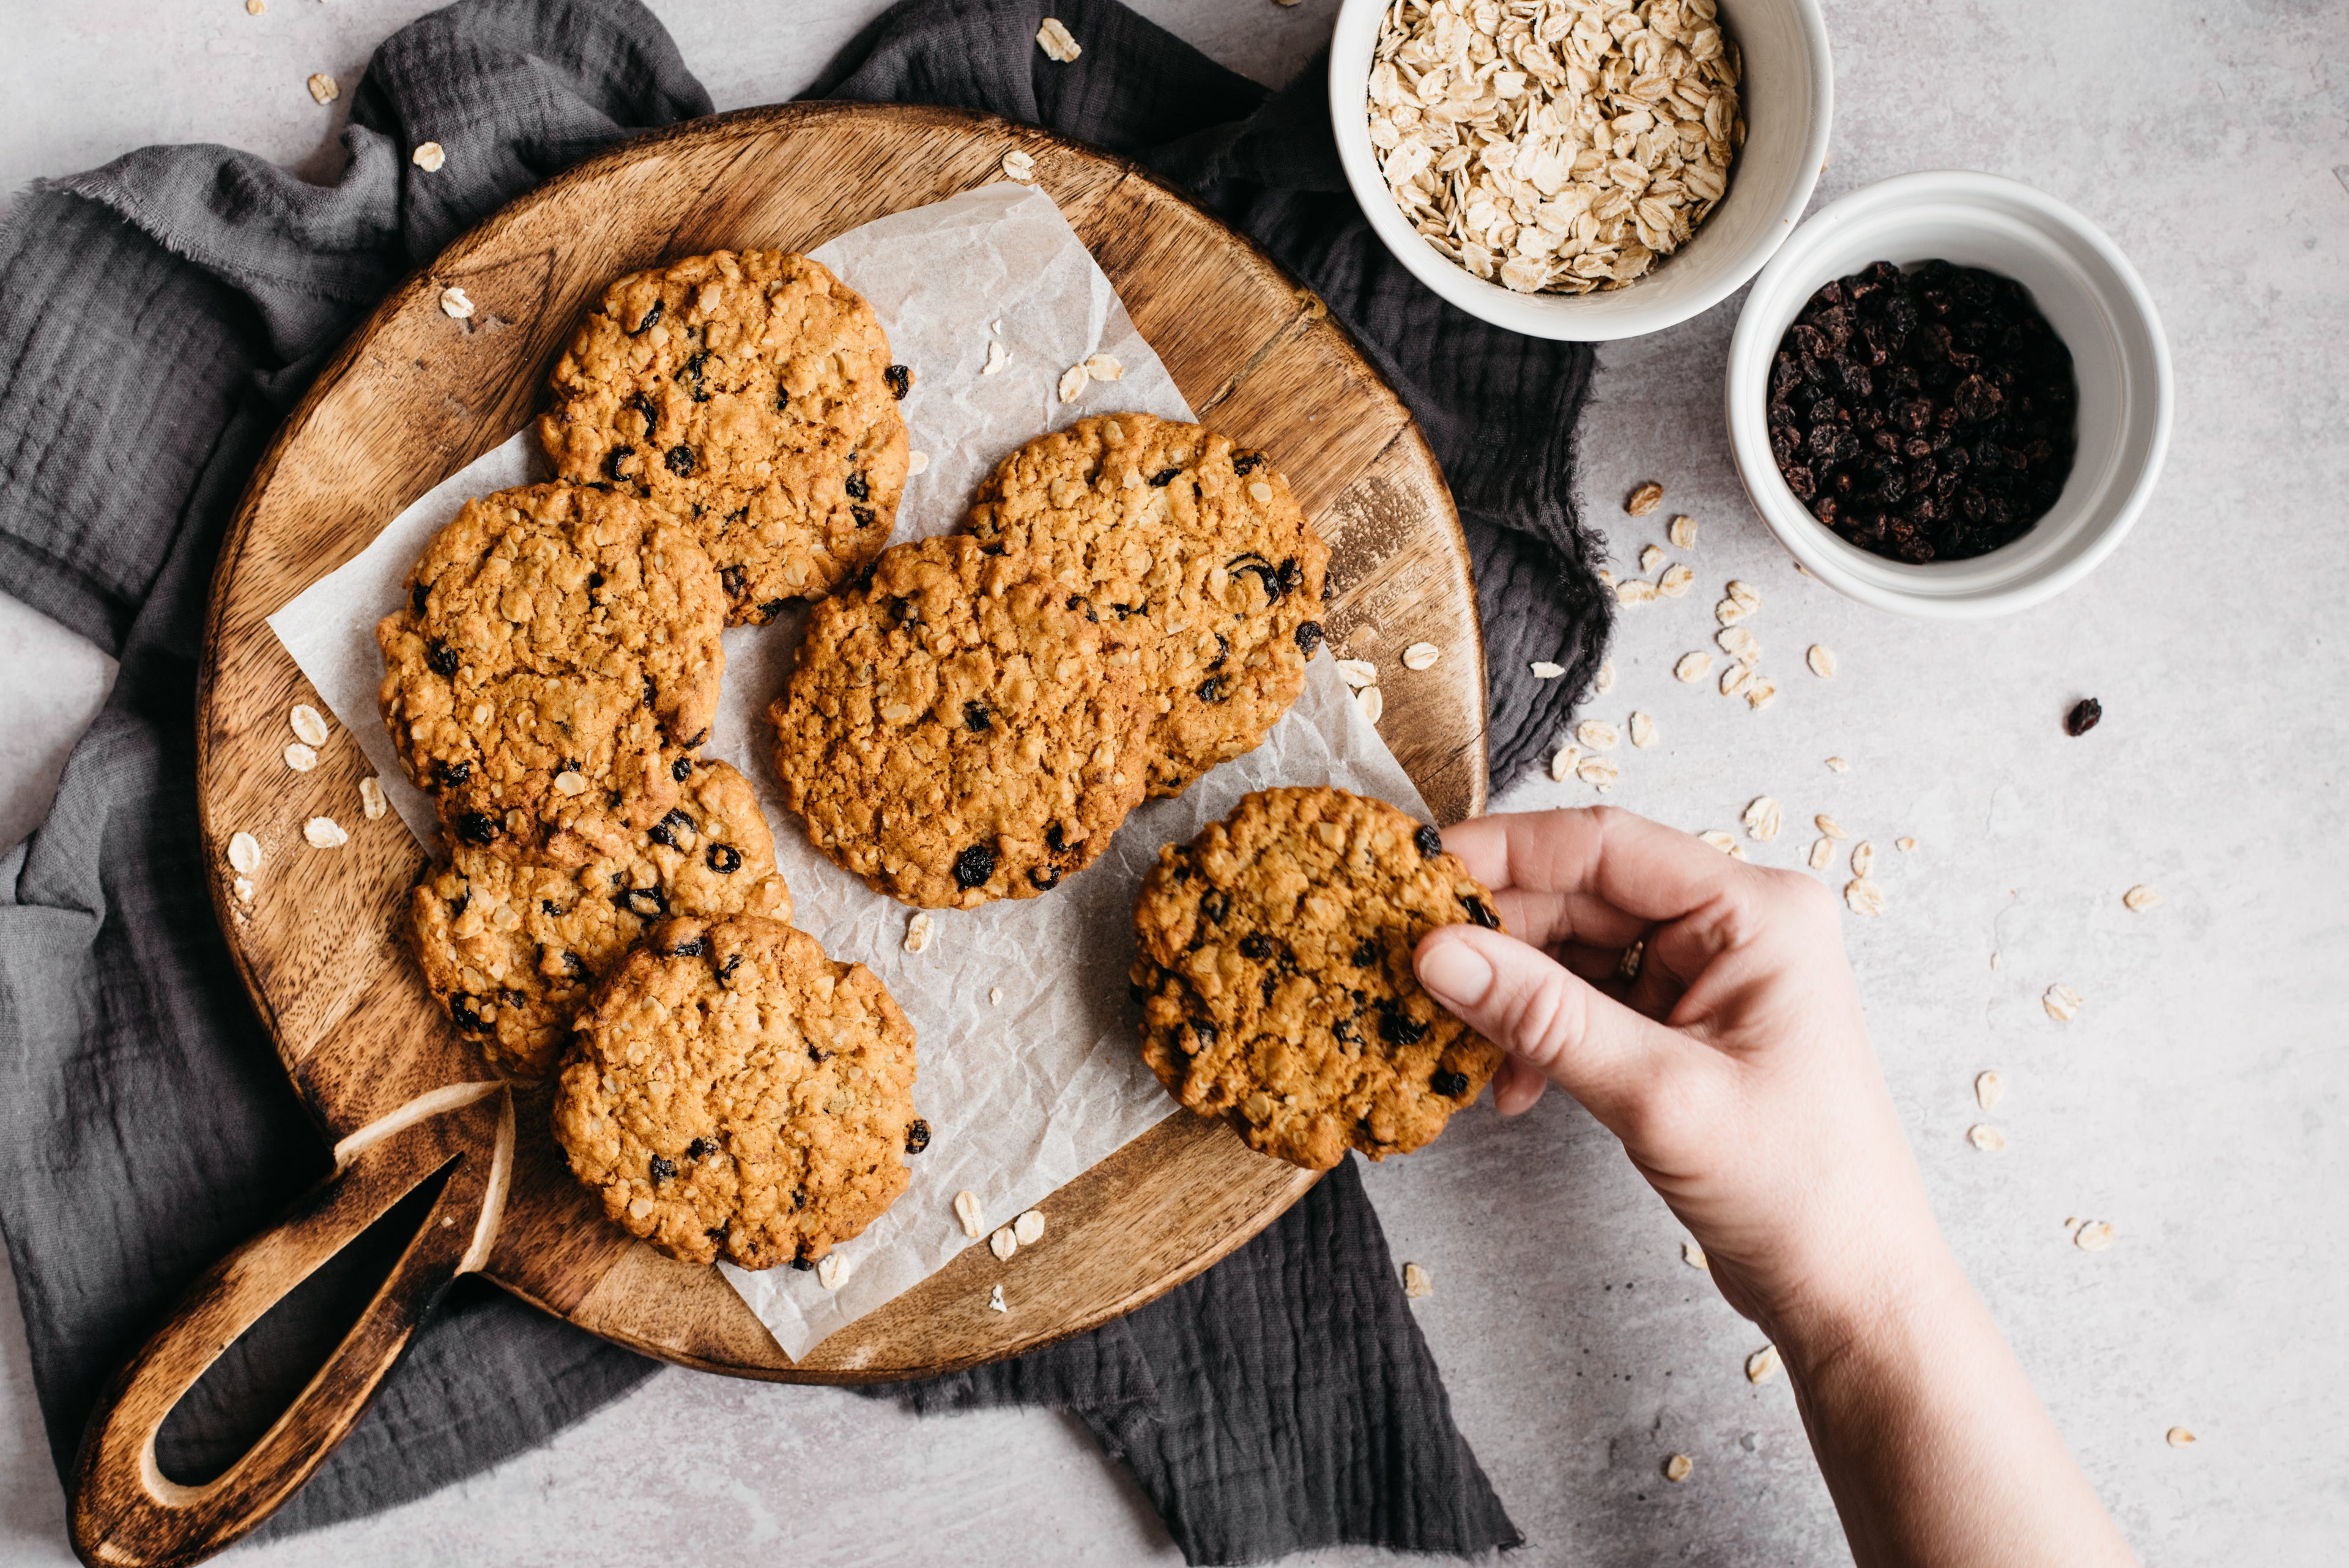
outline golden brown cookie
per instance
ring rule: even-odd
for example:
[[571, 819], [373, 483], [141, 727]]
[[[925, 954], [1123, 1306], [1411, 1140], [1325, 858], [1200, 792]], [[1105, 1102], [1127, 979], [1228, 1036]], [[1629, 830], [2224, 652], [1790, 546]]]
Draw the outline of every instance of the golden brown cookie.
[[479, 1039], [494, 1066], [514, 1078], [541, 1078], [553, 1070], [594, 981], [609, 973], [647, 930], [666, 918], [753, 914], [788, 923], [792, 910], [784, 879], [776, 869], [771, 837], [749, 781], [724, 762], [693, 763], [676, 803], [647, 829], [595, 843], [584, 864], [561, 866], [509, 859], [462, 844], [452, 845], [450, 861], [434, 866], [410, 895], [410, 934], [429, 989], [460, 1030]]
[[553, 373], [554, 405], [539, 422], [540, 439], [563, 477], [614, 486], [647, 498], [689, 527], [719, 568], [733, 624], [771, 620], [791, 599], [820, 597], [855, 573], [886, 545], [907, 473], [909, 441], [896, 406], [912, 383], [909, 367], [892, 364], [886, 335], [867, 303], [815, 261], [789, 252], [716, 252], [620, 278], [582, 323]]
[[1151, 708], [1149, 794], [1177, 795], [1213, 766], [1253, 749], [1301, 693], [1307, 662], [1319, 645], [1328, 551], [1262, 453], [1235, 449], [1229, 439], [1200, 426], [1121, 412], [1090, 418], [1032, 441], [1005, 459], [981, 488], [964, 527], [970, 536], [1044, 557], [1061, 584], [1134, 644]]
[[1027, 558], [952, 535], [896, 547], [882, 555], [867, 583], [819, 603], [811, 618], [787, 691], [770, 709], [777, 733], [775, 759], [787, 806], [803, 819], [813, 845], [878, 891], [914, 905], [969, 908], [995, 899], [1036, 897], [1095, 860], [1143, 790], [1142, 694], [1132, 654], [1113, 627], [1067, 607], [1068, 593]]
[[384, 718], [409, 779], [434, 796], [452, 841], [508, 855], [585, 853], [576, 832], [647, 827], [676, 801], [683, 750], [699, 744], [715, 713], [722, 663], [723, 598], [714, 568], [689, 537], [640, 500], [562, 483], [504, 490], [471, 501], [435, 536], [404, 584], [404, 606], [376, 627], [387, 670], [378, 693]]
[[870, 969], [832, 962], [813, 938], [773, 920], [740, 916], [717, 921], [678, 920], [657, 926], [595, 994], [558, 1081], [553, 1123], [574, 1175], [600, 1194], [608, 1217], [673, 1257], [705, 1264], [721, 1256], [745, 1268], [811, 1267], [835, 1245], [863, 1232], [910, 1182], [903, 1156], [927, 1145], [928, 1128], [912, 1114], [916, 1037], [905, 1016]]
[[1137, 954], [1130, 976], [1143, 1010], [1143, 1055], [1168, 1090], [1195, 1113], [1228, 1116], [1252, 1147], [1311, 1170], [1332, 1167], [1350, 1146], [1377, 1158], [1417, 1149], [1438, 1136], [1453, 1111], [1474, 1102], [1497, 1067], [1503, 1053], [1430, 998], [1414, 978], [1413, 951], [1430, 928], [1470, 922], [1498, 930], [1491, 895], [1442, 846], [1439, 833], [1383, 802], [1325, 787], [1273, 789], [1247, 795], [1226, 821], [1210, 825], [1189, 846], [1167, 845], [1146, 879], [1133, 911]]

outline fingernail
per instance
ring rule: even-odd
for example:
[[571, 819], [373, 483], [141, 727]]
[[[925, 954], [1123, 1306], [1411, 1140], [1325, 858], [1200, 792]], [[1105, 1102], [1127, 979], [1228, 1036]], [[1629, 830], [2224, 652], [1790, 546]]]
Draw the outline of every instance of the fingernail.
[[1495, 970], [1486, 959], [1464, 940], [1454, 939], [1434, 944], [1421, 955], [1416, 968], [1422, 985], [1450, 1006], [1470, 1006], [1481, 998], [1492, 983]]

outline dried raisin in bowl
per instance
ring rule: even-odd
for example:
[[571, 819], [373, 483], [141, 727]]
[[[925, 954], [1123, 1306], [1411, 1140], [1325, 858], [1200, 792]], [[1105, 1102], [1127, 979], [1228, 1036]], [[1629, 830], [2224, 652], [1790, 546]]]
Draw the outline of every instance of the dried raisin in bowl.
[[[2117, 546], [2150, 497], [2167, 449], [2173, 401], [2169, 356], [2154, 304], [2135, 271], [2105, 234], [2067, 206], [2025, 184], [1964, 170], [1900, 175], [1841, 198], [1804, 222], [1757, 278], [1741, 313], [1729, 359], [1725, 401], [1733, 457], [1754, 506], [1803, 566], [1846, 594], [1871, 605], [1930, 618], [1979, 618], [2037, 604], [2081, 579]], [[1770, 449], [1766, 421], [1770, 366], [1786, 330], [1820, 286], [1884, 259], [1907, 267], [1933, 258], [1988, 271], [2018, 281], [2071, 352], [2077, 386], [2076, 454], [2057, 501], [2026, 533], [1996, 550], [1964, 560], [1909, 564], [1870, 553], [1835, 535], [1790, 490]]]
[[1343, 0], [1331, 38], [1329, 79], [1332, 127], [1348, 184], [1381, 243], [1428, 289], [1475, 317], [1527, 336], [1606, 342], [1663, 330], [1709, 309], [1746, 284], [1794, 231], [1825, 162], [1832, 113], [1833, 77], [1826, 23], [1816, 0], [1715, 0], [1718, 20], [1743, 56], [1740, 103], [1747, 134], [1731, 166], [1725, 192], [1691, 238], [1643, 275], [1619, 287], [1585, 294], [1521, 293], [1479, 277], [1431, 245], [1399, 211], [1371, 137], [1368, 90], [1381, 21], [1393, 0]]

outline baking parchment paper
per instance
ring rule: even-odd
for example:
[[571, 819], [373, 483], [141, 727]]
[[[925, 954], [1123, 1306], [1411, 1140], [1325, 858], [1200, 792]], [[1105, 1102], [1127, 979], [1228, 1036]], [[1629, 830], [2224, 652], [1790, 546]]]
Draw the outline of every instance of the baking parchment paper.
[[[1045, 897], [933, 913], [934, 934], [922, 954], [904, 951], [911, 910], [869, 890], [812, 850], [773, 785], [766, 709], [786, 680], [805, 614], [793, 612], [765, 626], [729, 629], [720, 707], [704, 754], [731, 762], [760, 791], [800, 925], [838, 960], [862, 962], [879, 973], [917, 1031], [916, 1109], [934, 1130], [907, 1191], [866, 1233], [837, 1248], [848, 1274], [829, 1291], [809, 1271], [721, 1269], [791, 1357], [800, 1358], [829, 1335], [926, 1279], [970, 1245], [952, 1211], [957, 1191], [977, 1194], [991, 1230], [1032, 1206], [1050, 1216], [1050, 1194], [1175, 1109], [1142, 1060], [1127, 985], [1133, 897], [1161, 844], [1191, 837], [1251, 790], [1280, 784], [1332, 784], [1428, 816], [1423, 798], [1356, 705], [1326, 651], [1311, 661], [1304, 696], [1257, 751], [1215, 769], [1179, 799], [1149, 801], [1132, 814], [1100, 861]], [[900, 541], [951, 531], [980, 480], [1007, 451], [1085, 415], [1133, 410], [1188, 420], [1192, 411], [1049, 195], [1001, 182], [871, 222], [811, 253], [871, 302], [915, 385], [900, 408], [927, 468], [909, 480], [894, 538]], [[402, 776], [376, 705], [382, 666], [372, 627], [398, 603], [404, 573], [468, 498], [546, 477], [534, 435], [526, 429], [445, 480], [393, 520], [365, 551], [269, 617], [273, 630], [377, 769], [398, 817], [424, 844], [434, 843], [433, 808]], [[1062, 372], [1099, 352], [1123, 362], [1121, 379], [1092, 382], [1071, 404], [1057, 397]], [[990, 341], [1006, 350], [999, 369], [987, 373]]]

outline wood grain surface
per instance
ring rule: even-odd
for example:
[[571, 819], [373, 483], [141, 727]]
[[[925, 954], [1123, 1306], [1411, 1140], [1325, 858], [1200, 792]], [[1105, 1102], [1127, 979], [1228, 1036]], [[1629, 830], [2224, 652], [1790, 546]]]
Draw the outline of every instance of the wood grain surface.
[[[717, 247], [808, 249], [862, 222], [997, 180], [1004, 152], [1021, 147], [1203, 420], [1271, 455], [1333, 548], [1329, 628], [1340, 653], [1376, 658], [1383, 674], [1385, 737], [1444, 821], [1481, 811], [1485, 796], [1484, 660], [1464, 547], [1444, 481], [1404, 408], [1322, 306], [1248, 244], [1143, 170], [1030, 128], [944, 109], [819, 104], [742, 111], [632, 142], [559, 177], [492, 217], [392, 294], [328, 366], [267, 453], [237, 516], [215, 578], [200, 698], [199, 793], [218, 910], [244, 980], [295, 1084], [328, 1138], [343, 1139], [431, 1091], [493, 1076], [432, 1005], [399, 944], [400, 910], [426, 857], [395, 817], [364, 820], [357, 785], [369, 769], [347, 734], [332, 736], [315, 771], [294, 775], [279, 761], [292, 705], [320, 702], [264, 619], [357, 552], [413, 499], [519, 428], [542, 405], [545, 372], [581, 312], [616, 273]], [[512, 1181], [483, 1272], [510, 1290], [596, 1333], [660, 1357], [740, 1376], [833, 1382], [900, 1378], [968, 1367], [1091, 1328], [1190, 1277], [1244, 1242], [1301, 1194], [1314, 1176], [1253, 1153], [1224, 1127], [1179, 1114], [1053, 1196], [1051, 1243], [999, 1264], [983, 1247], [792, 1363], [718, 1274], [668, 1261], [611, 1225], [563, 1169], [541, 1092], [517, 1092]], [[225, 848], [238, 830], [254, 833], [265, 855], [249, 905], [233, 897]], [[303, 822], [330, 815], [351, 832], [345, 848], [308, 848]], [[1403, 672], [1395, 655], [1422, 637], [1445, 649], [1432, 670]], [[461, 323], [438, 308], [446, 285], [461, 284], [478, 309]], [[1009, 1315], [984, 1310], [993, 1283], [1019, 1305]]]

